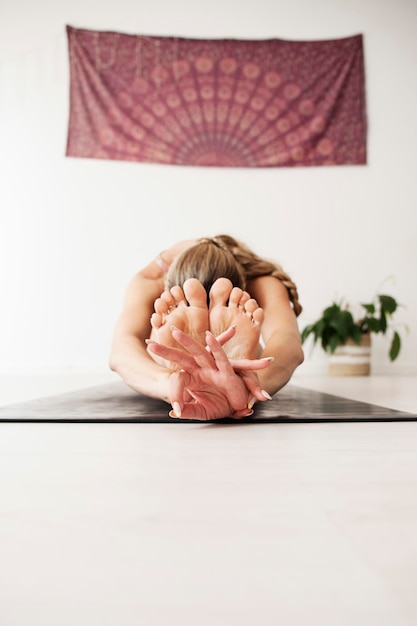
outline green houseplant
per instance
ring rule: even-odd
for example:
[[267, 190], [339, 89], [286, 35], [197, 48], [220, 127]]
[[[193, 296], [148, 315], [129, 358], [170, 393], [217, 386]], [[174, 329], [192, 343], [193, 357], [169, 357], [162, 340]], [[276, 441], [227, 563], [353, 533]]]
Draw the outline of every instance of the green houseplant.
[[[302, 332], [302, 343], [306, 341], [308, 337], [312, 336], [314, 345], [319, 342], [324, 351], [331, 355], [337, 351], [341, 346], [352, 345], [360, 346], [364, 344], [370, 346], [370, 337], [372, 333], [385, 335], [390, 332], [391, 338], [389, 350], [389, 357], [392, 362], [398, 357], [401, 349], [401, 338], [399, 332], [392, 327], [393, 316], [399, 306], [398, 302], [391, 296], [383, 294], [377, 294], [371, 302], [360, 304], [358, 316], [354, 317], [349, 307], [344, 301], [334, 302], [323, 311], [319, 319], [305, 327]], [[357, 373], [370, 373], [368, 371]]]

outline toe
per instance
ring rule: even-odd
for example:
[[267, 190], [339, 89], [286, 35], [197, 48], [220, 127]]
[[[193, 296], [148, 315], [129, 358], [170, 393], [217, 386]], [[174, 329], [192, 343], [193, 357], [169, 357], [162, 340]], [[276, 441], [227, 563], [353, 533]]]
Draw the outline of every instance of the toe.
[[162, 325], [162, 316], [158, 313], [153, 313], [150, 319], [151, 327], [154, 329], [159, 329]]
[[251, 298], [250, 294], [248, 292], [244, 291], [243, 291], [240, 299], [239, 306], [243, 307], [244, 308], [246, 304]]
[[190, 306], [207, 309], [207, 296], [206, 291], [203, 285], [198, 280], [194, 278], [190, 278], [185, 281], [183, 288], [185, 297], [188, 302]]
[[172, 305], [170, 306], [177, 306], [180, 304], [187, 304], [186, 296], [185, 295], [183, 289], [182, 290], [180, 286], [175, 286], [171, 288], [170, 292], [169, 292], [172, 299]]
[[228, 279], [222, 277], [217, 279], [214, 283], [210, 290], [209, 297], [210, 295], [210, 308], [217, 306], [226, 306], [228, 302], [231, 292], [233, 288], [232, 282]]
[[242, 298], [244, 293], [240, 288], [236, 287], [234, 287], [231, 292], [229, 298], [228, 305], [231, 306], [237, 306], [241, 305]]
[[250, 298], [250, 299], [246, 301], [244, 305], [245, 311], [246, 313], [253, 314], [255, 310], [259, 308], [257, 301], [252, 298]]
[[161, 298], [157, 298], [154, 303], [154, 309], [155, 313], [156, 313], [162, 316], [162, 315], [166, 314], [169, 308], [169, 306], [165, 300]]
[[176, 300], [173, 296], [170, 291], [166, 291], [161, 294], [160, 299], [164, 301], [167, 305], [168, 309], [176, 305]]
[[252, 318], [254, 322], [260, 325], [262, 325], [264, 321], [264, 313], [263, 309], [259, 307], [252, 313]]

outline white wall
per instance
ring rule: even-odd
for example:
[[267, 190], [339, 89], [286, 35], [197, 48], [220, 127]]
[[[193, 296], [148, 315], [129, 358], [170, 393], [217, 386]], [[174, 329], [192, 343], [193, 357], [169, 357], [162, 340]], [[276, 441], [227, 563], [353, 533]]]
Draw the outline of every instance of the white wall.
[[[416, 0], [266, 0], [214, 0], [202, 3], [197, 0], [118, 1], [107, 5], [97, 0], [74, 0], [60, 4], [52, 0], [16, 0], [0, 10], [1, 101], [0, 118], [0, 298], [0, 370], [35, 371], [51, 368], [106, 368], [112, 330], [129, 277], [159, 251], [177, 239], [229, 231], [264, 255], [279, 260], [298, 284], [305, 311], [300, 319], [301, 327], [313, 319], [334, 296], [348, 295], [351, 300], [368, 300], [387, 276], [396, 277], [385, 288], [407, 306], [400, 317], [412, 327], [397, 363], [389, 364], [384, 340], [378, 341], [374, 353], [374, 372], [417, 374], [417, 356], [415, 270], [417, 264], [416, 173], [417, 123], [416, 119], [417, 77], [415, 69], [417, 8]], [[68, 69], [65, 24], [86, 28], [116, 30], [130, 33], [209, 37], [324, 39], [364, 33], [369, 127], [369, 166], [254, 170], [185, 168], [120, 162], [64, 158], [68, 112]], [[306, 372], [324, 368], [324, 354], [307, 350]]]

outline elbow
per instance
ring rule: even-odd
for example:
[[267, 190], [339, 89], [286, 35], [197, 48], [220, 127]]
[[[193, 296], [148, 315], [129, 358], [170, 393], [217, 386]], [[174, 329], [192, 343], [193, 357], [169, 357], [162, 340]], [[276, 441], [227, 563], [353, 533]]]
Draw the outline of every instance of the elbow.
[[119, 369], [119, 360], [115, 351], [113, 350], [112, 350], [109, 357], [108, 364], [110, 370], [118, 373]]
[[301, 345], [300, 344], [297, 356], [297, 362], [296, 367], [300, 366], [304, 361], [305, 358], [303, 349]]
[[289, 379], [291, 378], [295, 371], [304, 361], [304, 352], [301, 345], [297, 345], [293, 352], [292, 366], [289, 368], [290, 374]]
[[108, 365], [110, 370], [119, 374], [122, 368], [123, 370], [124, 356], [125, 351], [124, 348], [123, 340], [120, 339], [120, 336], [115, 336], [112, 341], [110, 349], [110, 353], [108, 359]]

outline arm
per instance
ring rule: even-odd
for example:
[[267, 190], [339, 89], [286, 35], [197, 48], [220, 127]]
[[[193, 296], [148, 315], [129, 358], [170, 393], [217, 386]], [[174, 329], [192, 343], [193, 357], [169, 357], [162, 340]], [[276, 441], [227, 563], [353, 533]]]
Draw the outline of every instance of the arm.
[[[140, 393], [169, 402], [169, 384], [170, 370], [155, 362], [146, 350], [145, 340], [150, 336], [151, 331], [150, 318], [154, 310], [154, 302], [161, 294], [164, 289], [164, 272], [154, 259], [134, 276], [127, 288], [121, 314], [117, 322], [114, 332], [109, 363], [111, 369], [119, 374], [126, 384]], [[165, 263], [169, 266], [176, 256], [195, 243], [195, 240], [184, 240], [164, 251], [163, 255]]]
[[264, 310], [265, 318], [262, 328], [262, 337], [265, 346], [262, 352], [261, 357], [273, 356], [274, 360], [267, 369], [257, 372], [261, 388], [265, 390], [272, 395], [287, 384], [296, 368], [303, 362], [304, 358], [300, 335], [295, 315], [291, 307], [286, 288], [278, 279], [272, 276], [262, 276], [251, 281], [248, 286], [248, 290], [252, 296]]
[[150, 335], [151, 330], [150, 317], [153, 311], [153, 303], [163, 290], [163, 273], [157, 263], [153, 262], [136, 274], [130, 282], [125, 295], [122, 312], [117, 322], [114, 333], [109, 364], [111, 369], [119, 374], [126, 384], [138, 392], [153, 397], [169, 401], [169, 377], [171, 372], [154, 361], [147, 352], [145, 341]]

